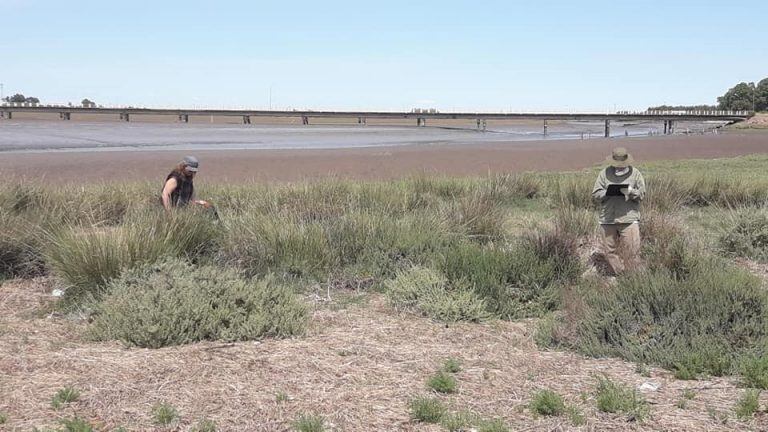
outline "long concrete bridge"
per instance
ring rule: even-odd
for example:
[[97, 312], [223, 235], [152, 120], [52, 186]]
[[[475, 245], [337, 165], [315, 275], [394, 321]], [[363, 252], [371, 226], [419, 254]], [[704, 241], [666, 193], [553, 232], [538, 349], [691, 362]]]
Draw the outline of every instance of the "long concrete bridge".
[[476, 121], [478, 130], [485, 130], [487, 120], [543, 120], [544, 135], [547, 135], [547, 120], [598, 121], [604, 122], [605, 137], [610, 137], [611, 121], [656, 121], [663, 122], [665, 135], [674, 133], [675, 121], [718, 121], [729, 124], [745, 121], [754, 115], [749, 111], [726, 111], [722, 110], [702, 111], [658, 111], [599, 113], [504, 113], [482, 112], [438, 112], [434, 110], [416, 110], [409, 112], [367, 111], [327, 111], [293, 110], [288, 111], [268, 110], [187, 109], [82, 107], [22, 104], [0, 104], [0, 118], [12, 119], [14, 113], [58, 113], [62, 120], [71, 120], [72, 115], [89, 114], [113, 115], [124, 121], [130, 121], [133, 116], [146, 115], [163, 115], [172, 116], [181, 122], [188, 123], [191, 116], [240, 117], [244, 124], [251, 124], [251, 117], [288, 117], [301, 118], [302, 124], [309, 125], [312, 118], [356, 118], [358, 124], [365, 125], [368, 119], [401, 119], [415, 121], [417, 126], [426, 126], [428, 120], [460, 119]]

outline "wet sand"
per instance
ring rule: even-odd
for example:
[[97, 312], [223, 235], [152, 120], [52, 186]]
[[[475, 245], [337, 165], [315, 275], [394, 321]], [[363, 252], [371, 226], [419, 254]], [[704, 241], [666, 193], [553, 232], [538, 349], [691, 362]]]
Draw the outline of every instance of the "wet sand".
[[[717, 135], [677, 136], [640, 138], [512, 142], [473, 144], [426, 144], [407, 146], [339, 149], [287, 150], [235, 150], [194, 152], [201, 160], [200, 181], [235, 182], [258, 181], [291, 181], [315, 179], [331, 176], [355, 179], [393, 179], [420, 173], [460, 176], [482, 175], [492, 172], [556, 171], [584, 169], [601, 162], [613, 146], [626, 146], [641, 165], [643, 161], [729, 157], [768, 152], [768, 132], [731, 132]], [[32, 153], [0, 153], [0, 172], [6, 179], [10, 176], [45, 178], [47, 182], [61, 182], [153, 180], [162, 177], [187, 151], [146, 150], [138, 151]]]

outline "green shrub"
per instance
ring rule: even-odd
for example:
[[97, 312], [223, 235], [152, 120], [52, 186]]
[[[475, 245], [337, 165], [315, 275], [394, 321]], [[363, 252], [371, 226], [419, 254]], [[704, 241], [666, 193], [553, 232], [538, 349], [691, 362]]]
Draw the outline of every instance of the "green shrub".
[[217, 428], [216, 423], [211, 420], [203, 419], [189, 431], [192, 432], [216, 432]]
[[0, 425], [6, 424], [8, 420], [8, 416], [6, 414], [2, 413], [0, 413]]
[[171, 424], [179, 419], [179, 414], [175, 407], [165, 402], [155, 404], [152, 408], [151, 413], [154, 423], [161, 426], [167, 426]]
[[461, 364], [458, 359], [452, 358], [447, 358], [444, 363], [442, 370], [449, 373], [457, 373], [461, 371]]
[[46, 270], [42, 252], [42, 238], [37, 234], [41, 228], [36, 224], [21, 216], [14, 215], [0, 209], [0, 278], [21, 277], [29, 277], [41, 275]]
[[456, 380], [453, 376], [448, 373], [441, 370], [429, 378], [427, 382], [427, 386], [431, 389], [437, 392], [442, 393], [455, 393], [457, 389], [458, 384]]
[[184, 257], [194, 261], [200, 256], [213, 253], [220, 229], [210, 217], [190, 211], [175, 213], [169, 218], [161, 213], [144, 213], [118, 228], [80, 229], [74, 227], [49, 234], [46, 260], [54, 270], [69, 286], [65, 293], [65, 300], [71, 304], [77, 304], [100, 297], [107, 283], [125, 270], [171, 257]]
[[452, 201], [445, 211], [447, 212], [446, 218], [451, 221], [452, 225], [457, 227], [464, 232], [471, 238], [483, 241], [497, 239], [503, 234], [503, 227], [504, 217], [498, 202], [493, 196], [480, 190], [471, 193], [457, 201]]
[[719, 237], [720, 245], [726, 255], [735, 256], [749, 258], [763, 262], [768, 261], [768, 212], [760, 210], [750, 209], [735, 212], [731, 218], [726, 222], [727, 226], [724, 233]]
[[75, 419], [63, 419], [59, 421], [63, 428], [59, 432], [94, 432], [95, 428], [90, 424], [86, 421], [78, 417], [73, 418]]
[[294, 423], [294, 429], [299, 432], [323, 432], [325, 429], [325, 420], [322, 416], [314, 414], [301, 414], [298, 419]]
[[443, 415], [440, 421], [440, 425], [446, 430], [450, 432], [462, 432], [467, 430], [471, 425], [477, 421], [477, 417], [472, 413], [465, 411], [461, 411], [456, 413], [447, 413]]
[[558, 416], [564, 413], [566, 409], [562, 396], [550, 390], [540, 390], [534, 394], [530, 403], [530, 410], [537, 414], [547, 416]]
[[58, 391], [54, 396], [51, 404], [54, 409], [59, 409], [66, 404], [77, 401], [80, 396], [80, 392], [76, 389], [72, 387], [64, 387]]
[[494, 419], [492, 420], [485, 420], [480, 422], [476, 432], [509, 432], [509, 429], [505, 423], [502, 419]]
[[649, 408], [647, 403], [643, 397], [637, 391], [619, 383], [615, 383], [607, 377], [599, 377], [598, 381], [596, 401], [598, 409], [603, 412], [610, 413], [623, 413], [628, 415], [629, 420], [634, 421], [642, 421], [649, 415]]
[[153, 348], [190, 343], [203, 340], [217, 340], [232, 341], [257, 339], [265, 337], [285, 337], [303, 333], [306, 326], [308, 311], [306, 306], [295, 296], [290, 288], [273, 277], [257, 280], [242, 279], [235, 271], [211, 266], [195, 267], [180, 261], [169, 261], [132, 270], [111, 282], [102, 301], [96, 308], [91, 333], [98, 340], [119, 339], [130, 345]]
[[745, 387], [761, 389], [768, 389], [768, 358], [763, 355], [754, 355], [750, 356], [746, 356], [742, 361], [741, 367], [742, 383]]
[[410, 414], [411, 418], [417, 421], [434, 424], [439, 423], [447, 411], [442, 402], [438, 398], [420, 397], [411, 400], [409, 403]]
[[490, 315], [484, 302], [469, 289], [461, 285], [451, 286], [445, 277], [429, 268], [414, 267], [398, 272], [395, 278], [384, 283], [391, 303], [396, 309], [403, 310], [417, 311], [431, 318], [445, 322], [468, 321], [482, 321], [488, 319]]
[[737, 402], [734, 410], [737, 417], [744, 420], [749, 419], [754, 416], [755, 413], [759, 411], [759, 400], [760, 390], [748, 389], [744, 393], [740, 399]]
[[568, 346], [588, 355], [621, 357], [631, 361], [657, 365], [678, 371], [680, 377], [694, 377], [701, 373], [721, 375], [732, 371], [735, 359], [753, 352], [765, 343], [768, 332], [765, 319], [768, 312], [768, 297], [761, 287], [758, 279], [745, 271], [713, 258], [700, 258], [692, 264], [690, 273], [685, 279], [677, 278], [667, 271], [645, 271], [627, 274], [617, 279], [615, 286], [607, 290], [594, 281], [585, 281], [578, 290], [583, 302], [579, 307], [567, 308], [557, 325], [564, 329], [551, 332], [556, 344]]
[[569, 240], [573, 238], [588, 237], [595, 233], [598, 225], [594, 212], [589, 209], [578, 208], [570, 206], [565, 206], [557, 209], [555, 213], [554, 222], [557, 232]]

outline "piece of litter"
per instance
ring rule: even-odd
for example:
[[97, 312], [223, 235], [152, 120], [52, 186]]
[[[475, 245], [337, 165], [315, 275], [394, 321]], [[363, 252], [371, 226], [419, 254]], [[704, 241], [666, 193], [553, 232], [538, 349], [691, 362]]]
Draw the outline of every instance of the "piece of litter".
[[637, 388], [641, 391], [656, 391], [662, 386], [658, 383], [649, 381], [650, 382], [645, 382]]
[[64, 295], [64, 291], [60, 289], [54, 289], [51, 294], [54, 297], [61, 297]]

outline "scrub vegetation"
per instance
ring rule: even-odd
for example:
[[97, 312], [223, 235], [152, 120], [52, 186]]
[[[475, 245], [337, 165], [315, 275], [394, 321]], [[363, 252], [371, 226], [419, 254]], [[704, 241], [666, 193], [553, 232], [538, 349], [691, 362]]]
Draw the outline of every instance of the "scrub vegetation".
[[[572, 350], [594, 357], [619, 357], [639, 364], [671, 369], [678, 378], [693, 379], [714, 375], [739, 375], [744, 386], [766, 389], [768, 376], [764, 350], [768, 343], [768, 299], [761, 278], [742, 264], [744, 259], [757, 264], [768, 260], [768, 221], [764, 208], [768, 198], [768, 176], [763, 173], [768, 157], [758, 156], [715, 161], [668, 162], [642, 166], [650, 190], [643, 205], [641, 266], [611, 281], [589, 272], [589, 252], [595, 248], [597, 227], [590, 194], [597, 170], [572, 173], [505, 175], [461, 179], [420, 176], [390, 182], [358, 182], [338, 180], [291, 184], [206, 185], [201, 177], [198, 193], [217, 206], [221, 220], [203, 210], [190, 209], [167, 215], [160, 209], [156, 184], [105, 185], [51, 188], [25, 182], [0, 184], [0, 279], [52, 276], [66, 289], [55, 307], [61, 312], [88, 316], [87, 336], [98, 341], [117, 340], [132, 347], [158, 348], [202, 341], [239, 341], [300, 336], [311, 326], [310, 293], [346, 287], [378, 292], [387, 299], [387, 307], [407, 318], [422, 316], [447, 325], [460, 322], [493, 325], [494, 321], [541, 317], [535, 339], [543, 347]], [[419, 398], [409, 403], [413, 419], [459, 430], [469, 424], [489, 430], [505, 430], [503, 423], [481, 422], [461, 412], [452, 413], [439, 399]], [[636, 421], [648, 415], [647, 405], [635, 394], [608, 380], [599, 381], [597, 401], [600, 411], [625, 413]], [[452, 359], [427, 384], [442, 397], [452, 397], [460, 364]], [[556, 394], [540, 393], [530, 407], [544, 416], [570, 413]], [[295, 421], [298, 430], [322, 430], [323, 422], [312, 416]], [[173, 421], [176, 414], [158, 416]]]

